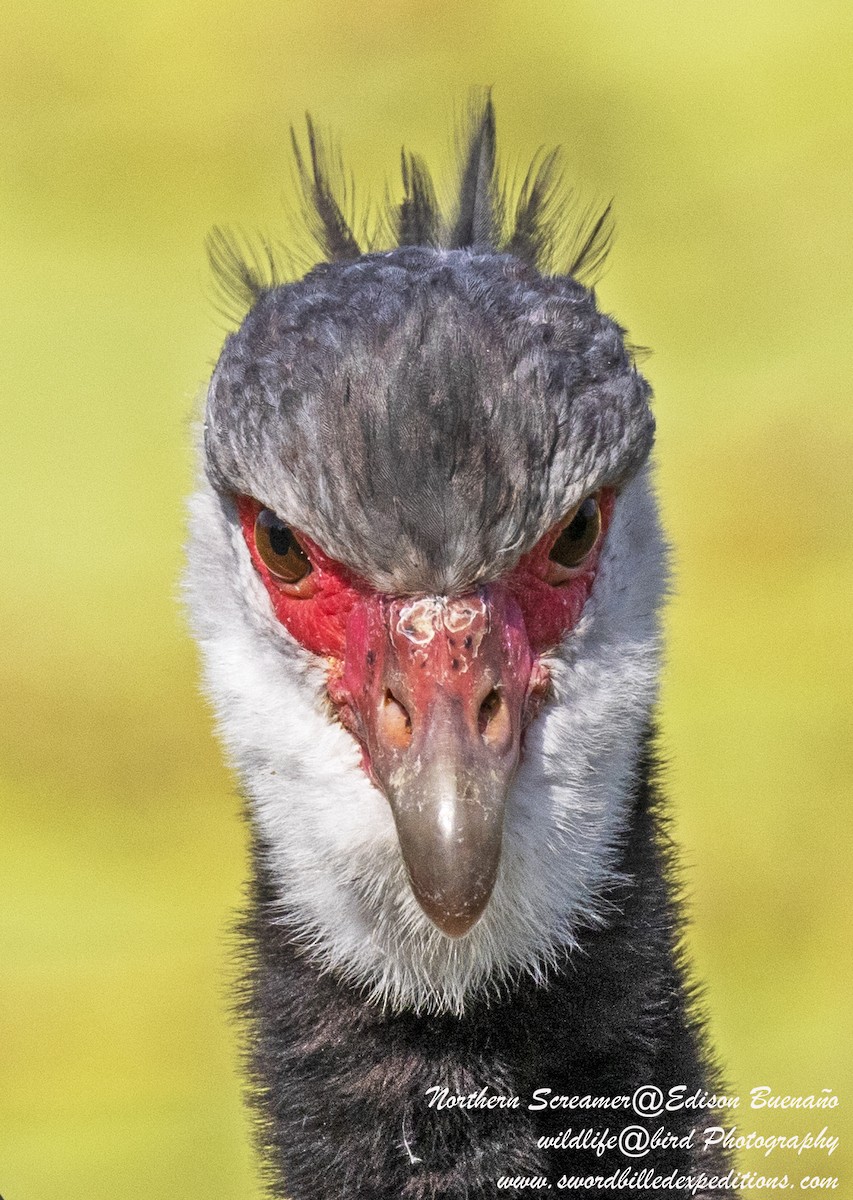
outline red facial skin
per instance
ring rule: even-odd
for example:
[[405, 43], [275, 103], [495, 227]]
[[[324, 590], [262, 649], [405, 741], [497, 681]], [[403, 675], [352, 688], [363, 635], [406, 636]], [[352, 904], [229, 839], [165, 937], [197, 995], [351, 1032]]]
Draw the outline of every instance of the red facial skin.
[[[380, 594], [367, 583], [330, 557], [311, 538], [294, 530], [312, 565], [312, 593], [304, 598], [291, 596], [267, 569], [256, 548], [254, 530], [256, 517], [263, 506], [249, 497], [239, 496], [236, 501], [242, 529], [253, 563], [268, 591], [277, 618], [297, 641], [314, 654], [333, 660], [333, 666], [343, 663], [346, 655], [348, 621], [355, 605], [365, 601], [379, 602]], [[615, 494], [611, 488], [600, 492], [601, 529], [597, 542], [569, 581], [555, 586], [547, 581], [550, 551], [562, 527], [562, 522], [553, 528], [525, 555], [503, 581], [520, 608], [532, 654], [537, 657], [558, 645], [564, 635], [577, 624], [596, 575], [601, 547], [612, 516]]]
[[[595, 545], [567, 580], [556, 585], [548, 580], [555, 570], [548, 556], [565, 522], [555, 525], [506, 577], [477, 591], [487, 608], [487, 621], [505, 626], [503, 640], [517, 648], [507, 655], [503, 670], [495, 674], [494, 654], [479, 656], [480, 640], [472, 647], [470, 638], [453, 638], [444, 631], [430, 642], [428, 653], [419, 653], [408, 664], [409, 685], [402, 681], [391, 690], [407, 690], [407, 715], [419, 721], [427, 720], [437, 688], [454, 693], [476, 722], [478, 705], [494, 686], [507, 698], [514, 696], [513, 712], [518, 736], [542, 705], [550, 677], [539, 656], [553, 648], [577, 624], [595, 579], [601, 548], [613, 511], [615, 493], [607, 488], [600, 493], [601, 529]], [[254, 564], [270, 596], [277, 619], [304, 648], [329, 661], [328, 692], [342, 723], [354, 734], [362, 747], [364, 767], [381, 786], [372, 767], [372, 754], [387, 743], [388, 729], [382, 727], [384, 711], [381, 698], [388, 683], [376, 665], [386, 663], [388, 646], [394, 642], [393, 617], [403, 602], [382, 594], [325, 553], [311, 538], [295, 532], [313, 567], [302, 586], [303, 595], [294, 596], [271, 573], [259, 554], [255, 540], [255, 521], [263, 505], [243, 495], [236, 499], [242, 530]], [[404, 638], [392, 655], [399, 664], [406, 658]], [[449, 675], [445, 663], [457, 664]]]

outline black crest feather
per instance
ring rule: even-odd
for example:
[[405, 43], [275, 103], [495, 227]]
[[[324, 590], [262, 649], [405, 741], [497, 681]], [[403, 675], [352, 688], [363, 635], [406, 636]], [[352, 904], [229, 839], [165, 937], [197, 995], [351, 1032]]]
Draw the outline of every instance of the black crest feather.
[[401, 153], [401, 166], [404, 196], [397, 211], [397, 241], [399, 246], [422, 245], [437, 245], [439, 232], [439, 214], [434, 187], [428, 168], [421, 158], [403, 149]]
[[[454, 191], [443, 213], [430, 170], [420, 156], [401, 150], [402, 200], [388, 199], [370, 237], [353, 233], [354, 185], [334, 144], [320, 136], [310, 115], [306, 115], [306, 148], [291, 128], [291, 141], [304, 223], [325, 261], [354, 261], [364, 252], [386, 249], [388, 241], [397, 246], [422, 245], [448, 249], [473, 249], [513, 255], [544, 274], [567, 274], [589, 284], [596, 281], [614, 239], [611, 207], [579, 209], [573, 190], [565, 184], [560, 151], [538, 151], [518, 188], [506, 185], [498, 168], [494, 106], [489, 91], [474, 94], [459, 142], [459, 169]], [[221, 308], [229, 317], [240, 316], [266, 292], [299, 275], [297, 257], [289, 257], [269, 240], [230, 234], [217, 227], [208, 238], [208, 252], [222, 302]]]
[[514, 254], [535, 268], [550, 264], [554, 248], [555, 228], [555, 209], [559, 217], [560, 205], [564, 198], [561, 192], [562, 174], [559, 168], [559, 150], [555, 149], [543, 157], [541, 153], [535, 157], [528, 170], [517, 198], [512, 228], [504, 246], [506, 252]]
[[310, 115], [306, 114], [308, 162], [303, 156], [295, 130], [291, 129], [291, 140], [294, 158], [303, 195], [308, 226], [321, 249], [329, 260], [349, 260], [358, 258], [363, 253], [342, 211], [355, 189], [347, 178], [340, 155], [318, 136]]
[[600, 274], [612, 244], [614, 233], [611, 202], [599, 213], [593, 206], [587, 209], [576, 224], [573, 242], [573, 253], [565, 269], [565, 273], [581, 279], [595, 279]]
[[477, 246], [495, 248], [499, 238], [500, 223], [499, 200], [496, 185], [496, 135], [495, 116], [491, 97], [488, 93], [484, 100], [472, 109], [469, 131], [462, 141], [463, 154], [456, 213], [448, 241], [448, 248], [464, 248]]
[[276, 247], [261, 236], [249, 237], [216, 226], [208, 235], [206, 248], [218, 295], [218, 309], [228, 320], [233, 320], [235, 314], [243, 313], [260, 299], [263, 294], [285, 282], [286, 274], [282, 269]]

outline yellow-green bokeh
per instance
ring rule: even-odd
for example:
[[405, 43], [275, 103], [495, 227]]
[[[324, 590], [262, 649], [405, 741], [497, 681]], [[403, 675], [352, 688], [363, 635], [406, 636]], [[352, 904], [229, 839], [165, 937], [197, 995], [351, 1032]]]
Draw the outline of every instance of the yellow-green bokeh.
[[280, 197], [291, 187], [285, 133], [306, 107], [339, 133], [364, 192], [381, 198], [403, 141], [442, 161], [453, 119], [471, 84], [493, 84], [505, 159], [510, 166], [559, 141], [586, 197], [615, 197], [619, 236], [599, 297], [654, 355], [644, 366], [657, 391], [659, 489], [677, 558], [662, 716], [670, 785], [696, 921], [689, 940], [706, 987], [714, 1035], [734, 1088], [766, 1083], [795, 1094], [833, 1087], [843, 1098], [828, 1124], [849, 1135], [847, 1149], [804, 1165], [845, 1176], [839, 1195], [853, 1194], [849, 1114], [853, 1093], [844, 1003], [851, 986], [850, 751], [844, 699], [850, 688], [851, 506], [851, 235], [851, 5], [817, 0], [580, 0], [333, 3], [329, 0], [5, 3], [0, 40], [0, 275], [2, 287], [2, 598], [0, 602], [0, 721], [3, 814], [0, 858], [0, 1192], [9, 1200], [246, 1200], [259, 1195], [240, 1099], [234, 1032], [226, 1018], [229, 966], [226, 931], [246, 871], [238, 805], [196, 690], [195, 663], [176, 601], [194, 405], [222, 338], [201, 246], [213, 223], [284, 232]]

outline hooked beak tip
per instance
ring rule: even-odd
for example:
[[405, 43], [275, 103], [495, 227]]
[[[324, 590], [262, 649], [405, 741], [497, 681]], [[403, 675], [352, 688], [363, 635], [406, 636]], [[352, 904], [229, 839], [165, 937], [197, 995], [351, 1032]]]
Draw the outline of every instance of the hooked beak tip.
[[414, 779], [404, 773], [388, 796], [396, 827], [400, 849], [413, 896], [431, 923], [449, 938], [460, 938], [467, 934], [483, 915], [491, 899], [497, 879], [501, 855], [506, 779], [497, 784], [486, 775], [469, 772], [460, 777], [440, 763], [437, 769], [423, 771]]
[[482, 898], [482, 902], [459, 909], [433, 903], [413, 886], [413, 892], [422, 910], [436, 928], [444, 935], [454, 940], [462, 938], [471, 931], [481, 918], [489, 902], [490, 893]]

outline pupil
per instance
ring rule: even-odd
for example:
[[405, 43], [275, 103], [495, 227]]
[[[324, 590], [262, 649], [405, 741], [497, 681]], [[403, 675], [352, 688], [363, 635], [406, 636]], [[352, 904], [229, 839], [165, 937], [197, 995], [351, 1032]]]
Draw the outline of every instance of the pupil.
[[282, 523], [271, 524], [268, 528], [268, 534], [270, 546], [275, 554], [282, 557], [287, 555], [291, 548], [292, 542], [292, 537], [289, 529]]
[[581, 540], [585, 534], [589, 524], [590, 516], [588, 512], [584, 510], [588, 507], [586, 502], [578, 512], [565, 531], [570, 540]]

